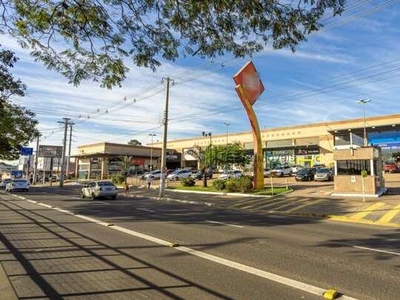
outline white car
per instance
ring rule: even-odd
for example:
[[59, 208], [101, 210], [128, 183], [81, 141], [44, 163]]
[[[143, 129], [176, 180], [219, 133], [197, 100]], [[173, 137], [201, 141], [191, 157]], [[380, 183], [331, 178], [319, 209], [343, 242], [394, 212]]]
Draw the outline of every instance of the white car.
[[223, 180], [225, 180], [231, 178], [238, 178], [245, 175], [244, 174], [242, 171], [238, 170], [227, 170], [229, 171], [224, 171], [224, 173], [220, 175], [219, 175], [218, 179]]
[[110, 181], [106, 181], [100, 180], [99, 181], [95, 181], [91, 182], [83, 187], [81, 191], [81, 197], [84, 198], [89, 197], [93, 199], [94, 200], [98, 198], [105, 197], [109, 197], [113, 199], [116, 199], [118, 194], [118, 190], [116, 186]]
[[192, 172], [191, 171], [190, 169], [180, 169], [182, 170], [177, 170], [173, 172], [167, 176], [167, 179], [172, 180], [182, 180], [180, 179], [191, 177]]
[[9, 183], [13, 180], [10, 178], [7, 178], [3, 179], [0, 183], [0, 188], [5, 189], [8, 183]]
[[29, 182], [25, 179], [14, 179], [6, 185], [5, 191], [7, 192], [22, 191], [29, 191]]
[[299, 165], [295, 165], [291, 166], [292, 175], [293, 174], [297, 174], [297, 172], [302, 169], [303, 169], [303, 166]]
[[146, 180], [147, 180], [148, 177], [150, 177], [154, 179], [158, 179], [161, 178], [161, 170], [155, 170], [153, 171], [152, 171], [148, 173], [143, 175], [143, 179]]
[[279, 167], [275, 167], [271, 172], [272, 175], [275, 176], [279, 177], [286, 176], [291, 176], [292, 174], [292, 168], [289, 166], [277, 166]]

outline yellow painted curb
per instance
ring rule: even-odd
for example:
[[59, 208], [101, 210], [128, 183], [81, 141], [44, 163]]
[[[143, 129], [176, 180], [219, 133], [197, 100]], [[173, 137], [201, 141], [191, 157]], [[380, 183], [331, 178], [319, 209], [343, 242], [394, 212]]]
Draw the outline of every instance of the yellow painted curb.
[[339, 296], [338, 295], [337, 291], [333, 289], [331, 289], [327, 290], [327, 291], [323, 293], [323, 297], [326, 299], [332, 300], [337, 298], [335, 297]]

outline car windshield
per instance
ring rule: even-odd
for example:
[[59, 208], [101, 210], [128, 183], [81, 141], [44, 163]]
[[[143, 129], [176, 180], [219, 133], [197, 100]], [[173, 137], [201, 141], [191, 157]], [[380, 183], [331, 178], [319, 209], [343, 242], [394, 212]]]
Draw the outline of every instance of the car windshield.
[[306, 169], [300, 169], [298, 172], [298, 174], [302, 175], [303, 174], [307, 174], [308, 170]]
[[111, 182], [98, 182], [98, 185], [101, 186], [113, 186], [115, 185]]
[[331, 171], [329, 169], [321, 168], [320, 167], [317, 171], [317, 173], [328, 173]]
[[22, 183], [26, 183], [28, 181], [24, 179], [15, 179], [14, 182]]

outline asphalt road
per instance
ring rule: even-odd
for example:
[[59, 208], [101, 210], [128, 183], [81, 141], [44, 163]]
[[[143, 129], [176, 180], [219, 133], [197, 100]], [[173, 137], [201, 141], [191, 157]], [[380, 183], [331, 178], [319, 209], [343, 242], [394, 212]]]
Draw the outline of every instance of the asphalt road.
[[[85, 253], [84, 257], [91, 256], [101, 261], [105, 270], [117, 270], [126, 277], [135, 274], [134, 279], [147, 288], [131, 290], [125, 287], [111, 287], [96, 295], [90, 287], [85, 293], [78, 291], [74, 280], [68, 281], [73, 291], [65, 290], [62, 298], [109, 295], [113, 292], [113, 300], [128, 294], [128, 300], [135, 292], [144, 298], [221, 299], [322, 299], [310, 292], [333, 287], [346, 296], [361, 299], [398, 299], [400, 271], [400, 231], [352, 224], [328, 222], [313, 219], [268, 215], [259, 213], [218, 209], [205, 206], [159, 201], [121, 196], [118, 200], [101, 200], [95, 201], [78, 198], [78, 190], [67, 190], [61, 195], [55, 195], [45, 188], [38, 189], [32, 188], [30, 192], [19, 195], [54, 206], [51, 209], [24, 201], [10, 201], [10, 196], [1, 195], [1, 213], [7, 208], [24, 220], [43, 227], [54, 235], [60, 230], [67, 233], [61, 237]], [[115, 225], [109, 227], [99, 225], [87, 220], [55, 211], [54, 207], [62, 208], [77, 214], [91, 217]], [[102, 253], [94, 252], [97, 248], [117, 254], [119, 258], [117, 267]], [[164, 240], [182, 246], [175, 248], [165, 247]], [[118, 226], [132, 231], [122, 232], [113, 228]], [[7, 234], [3, 236], [3, 243], [13, 243], [5, 241]], [[279, 275], [278, 282], [270, 280]], [[152, 241], [152, 237], [162, 240]], [[136, 270], [138, 262], [142, 265]]]

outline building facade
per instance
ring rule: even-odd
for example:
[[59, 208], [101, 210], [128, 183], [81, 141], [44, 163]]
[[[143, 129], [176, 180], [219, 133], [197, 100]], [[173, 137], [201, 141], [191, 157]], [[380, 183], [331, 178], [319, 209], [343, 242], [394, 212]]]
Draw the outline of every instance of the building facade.
[[[380, 146], [383, 150], [394, 148], [396, 138], [400, 137], [399, 133], [400, 125], [400, 114], [389, 115], [365, 118], [361, 118], [339, 121], [325, 122], [261, 130], [265, 167], [273, 166], [279, 164], [310, 166], [317, 164], [324, 164], [332, 168], [334, 163], [333, 154], [334, 150], [343, 146], [353, 144], [357, 141], [363, 141], [364, 129], [367, 136], [368, 144]], [[194, 167], [196, 163], [195, 157], [191, 156], [189, 150], [195, 146], [206, 147], [210, 145], [225, 145], [226, 143], [239, 142], [252, 154], [253, 147], [253, 137], [251, 131], [216, 135], [200, 136], [196, 138], [173, 140], [168, 141], [167, 146], [170, 149], [175, 149], [178, 153], [182, 153], [181, 167]], [[161, 147], [162, 143], [154, 143], [154, 146]], [[390, 140], [383, 143], [379, 141]], [[400, 144], [396, 146], [400, 150]]]

